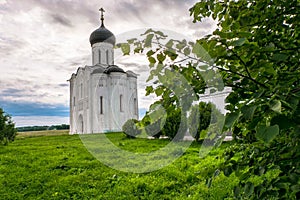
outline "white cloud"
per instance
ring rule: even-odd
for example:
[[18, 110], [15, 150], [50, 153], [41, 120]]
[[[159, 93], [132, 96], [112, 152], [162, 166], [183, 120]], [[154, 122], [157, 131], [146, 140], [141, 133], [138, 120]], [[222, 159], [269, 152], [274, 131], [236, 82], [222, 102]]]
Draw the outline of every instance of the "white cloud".
[[[105, 26], [117, 35], [137, 29], [155, 27], [153, 28], [172, 30], [179, 33], [184, 33], [186, 37], [194, 39], [214, 29], [213, 21], [205, 21], [203, 25], [193, 23], [188, 10], [194, 4], [194, 0], [183, 1], [179, 0], [170, 1], [164, 0], [143, 1], [139, 0], [86, 1], [72, 0], [50, 1], [46, 0], [6, 1], [1, 0], [0, 5], [0, 69], [1, 73], [0, 82], [0, 95], [12, 88], [21, 91], [16, 95], [6, 95], [0, 97], [9, 101], [23, 101], [52, 104], [68, 105], [69, 97], [68, 87], [61, 87], [78, 68], [90, 63], [90, 51], [89, 37], [91, 32], [99, 27], [99, 16], [98, 7], [105, 7]], [[145, 80], [147, 76], [147, 69], [144, 74], [142, 69], [144, 60], [138, 59], [133, 63], [129, 63], [127, 67], [140, 73], [140, 80]], [[153, 98], [144, 98], [144, 89], [139, 87], [140, 107], [146, 108]], [[116, 62], [122, 64], [122, 58], [118, 56]], [[137, 64], [141, 64], [141, 68], [137, 68]]]

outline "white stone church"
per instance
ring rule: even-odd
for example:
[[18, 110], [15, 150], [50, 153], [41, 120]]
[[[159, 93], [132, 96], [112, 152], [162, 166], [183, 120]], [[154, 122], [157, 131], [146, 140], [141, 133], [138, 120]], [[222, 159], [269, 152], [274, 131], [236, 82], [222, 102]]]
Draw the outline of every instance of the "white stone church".
[[69, 81], [70, 83], [70, 134], [99, 133], [122, 131], [122, 125], [129, 119], [138, 119], [138, 105], [137, 82], [137, 74], [131, 71], [126, 71], [114, 64], [114, 47], [116, 42], [116, 38], [112, 32], [105, 28], [103, 14], [104, 10], [100, 8], [101, 14], [101, 26], [90, 34], [90, 42], [92, 50], [92, 65], [78, 68], [76, 74], [73, 73]]

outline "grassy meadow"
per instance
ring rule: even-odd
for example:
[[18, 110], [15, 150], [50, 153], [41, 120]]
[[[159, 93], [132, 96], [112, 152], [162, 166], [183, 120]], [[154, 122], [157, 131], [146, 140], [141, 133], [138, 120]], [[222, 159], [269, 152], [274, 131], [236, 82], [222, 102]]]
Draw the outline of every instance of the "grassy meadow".
[[[211, 151], [209, 155], [204, 158], [199, 157], [200, 144], [193, 143], [183, 155], [171, 164], [159, 170], [147, 173], [130, 173], [118, 171], [108, 167], [100, 162], [86, 149], [78, 135], [68, 135], [67, 131], [43, 131], [41, 132], [33, 132], [19, 133], [15, 141], [7, 146], [2, 146], [0, 150], [0, 199], [78, 199], [225, 199], [233, 195], [231, 192], [237, 181], [234, 176], [226, 177], [222, 174], [214, 178], [211, 188], [207, 188], [205, 177], [215, 171], [217, 165], [222, 159], [222, 150], [231, 143], [223, 143], [220, 148]], [[122, 133], [111, 133], [106, 135], [114, 145], [132, 152], [147, 152], [159, 149], [169, 143], [169, 140], [127, 139]]]

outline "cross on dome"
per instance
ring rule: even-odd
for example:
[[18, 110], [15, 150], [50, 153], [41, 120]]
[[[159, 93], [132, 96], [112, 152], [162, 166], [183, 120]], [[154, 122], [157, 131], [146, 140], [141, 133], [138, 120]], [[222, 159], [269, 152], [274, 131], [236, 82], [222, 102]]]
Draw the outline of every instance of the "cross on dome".
[[101, 27], [104, 27], [104, 14], [102, 14], [106, 11], [102, 8], [99, 9], [99, 10], [101, 13], [101, 19], [100, 17], [101, 21]]

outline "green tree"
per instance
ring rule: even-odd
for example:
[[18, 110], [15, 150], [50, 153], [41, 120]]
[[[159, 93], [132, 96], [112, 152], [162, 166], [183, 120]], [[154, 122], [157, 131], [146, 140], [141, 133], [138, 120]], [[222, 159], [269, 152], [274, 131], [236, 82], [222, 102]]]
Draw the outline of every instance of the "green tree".
[[[190, 10], [195, 23], [209, 17], [213, 18], [217, 23], [217, 28], [213, 33], [202, 38], [193, 43], [185, 41], [170, 40], [163, 42], [167, 37], [159, 31], [148, 30], [145, 34], [145, 40], [133, 40], [134, 52], [141, 52], [148, 48], [147, 54], [151, 70], [149, 81], [156, 77], [168, 77], [168, 71], [176, 71], [184, 76], [193, 89], [197, 98], [205, 89], [209, 89], [213, 92], [222, 90], [226, 86], [231, 87], [232, 91], [227, 98], [227, 113], [223, 131], [232, 131], [237, 143], [229, 148], [225, 155], [225, 162], [220, 167], [225, 175], [235, 174], [241, 180], [233, 193], [236, 198], [265, 199], [295, 199], [300, 198], [300, 150], [299, 142], [300, 126], [300, 55], [300, 23], [299, 16], [300, 4], [298, 0], [273, 1], [265, 0], [258, 1], [246, 0], [233, 1], [205, 0], [195, 4]], [[158, 96], [165, 96], [165, 101], [172, 100], [172, 95], [167, 96], [163, 87], [159, 85], [148, 88], [150, 93], [154, 93]], [[218, 80], [217, 73], [221, 74], [224, 85]]]
[[[197, 41], [210, 55], [214, 62], [214, 67], [220, 70], [226, 86], [232, 87], [233, 91], [226, 100], [230, 104], [226, 107], [230, 112], [226, 117], [225, 130], [232, 129], [234, 136], [240, 140], [241, 144], [229, 149], [226, 154], [226, 161], [222, 168], [226, 175], [230, 175], [233, 171], [240, 179], [240, 183], [235, 190], [235, 196], [241, 198], [251, 197], [257, 199], [278, 198], [295, 199], [300, 197], [299, 179], [300, 175], [299, 167], [299, 135], [300, 131], [299, 122], [300, 77], [299, 56], [300, 50], [299, 1], [248, 1], [244, 0], [238, 1], [220, 1], [210, 0], [196, 3], [190, 10], [195, 22], [207, 17], [213, 17], [218, 23], [218, 28], [210, 35]], [[275, 169], [279, 171], [278, 177], [268, 178], [267, 174]], [[262, 177], [263, 181], [257, 183], [253, 181], [254, 177]]]
[[186, 120], [181, 118], [185, 118], [181, 114], [181, 108], [175, 105], [171, 104], [169, 104], [164, 101], [166, 99], [162, 99], [158, 101], [157, 101], [150, 105], [150, 106], [149, 110], [141, 121], [143, 127], [145, 128], [147, 135], [152, 136], [156, 138], [158, 138], [162, 135], [166, 136], [171, 140], [175, 139], [176, 140], [182, 140], [185, 134]]
[[[208, 103], [204, 102], [200, 102], [199, 104], [195, 106], [192, 110], [191, 116], [194, 116], [188, 118], [188, 123], [190, 124], [189, 129], [197, 128], [197, 130], [190, 131], [196, 134], [193, 135], [196, 141], [199, 141], [199, 139], [203, 139], [207, 136], [206, 132], [209, 126], [214, 124], [217, 123], [220, 118], [223, 117], [222, 113], [217, 109], [215, 105], [210, 102]], [[198, 123], [199, 121], [199, 126], [194, 126], [194, 117], [198, 117], [199, 118]], [[194, 111], [198, 110], [197, 111], [197, 112]]]
[[122, 127], [122, 129], [125, 135], [129, 138], [136, 138], [137, 135], [141, 134], [141, 131], [137, 125], [139, 121], [135, 119], [130, 119], [125, 122], [125, 123]]
[[17, 133], [17, 131], [15, 127], [15, 125], [11, 119], [11, 118], [8, 114], [4, 112], [2, 108], [0, 108], [0, 142], [5, 145], [6, 145], [10, 142], [14, 141], [15, 137]]
[[162, 134], [162, 128], [165, 122], [166, 115], [165, 110], [161, 105], [159, 100], [150, 105], [149, 109], [146, 113], [146, 114], [143, 118], [140, 123], [143, 128], [145, 128], [146, 134], [155, 138], [159, 138]]

